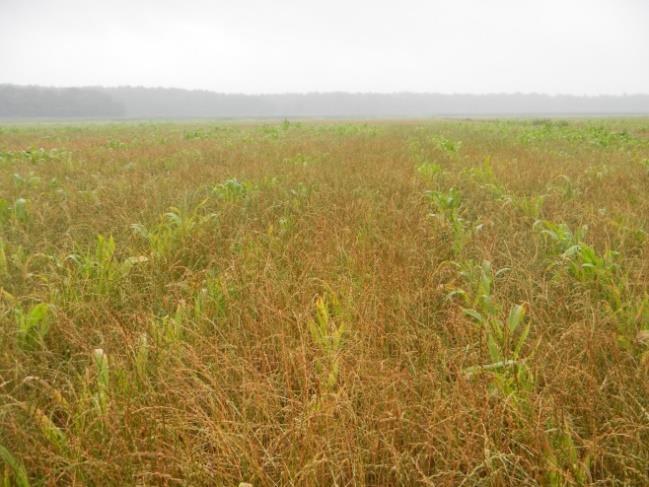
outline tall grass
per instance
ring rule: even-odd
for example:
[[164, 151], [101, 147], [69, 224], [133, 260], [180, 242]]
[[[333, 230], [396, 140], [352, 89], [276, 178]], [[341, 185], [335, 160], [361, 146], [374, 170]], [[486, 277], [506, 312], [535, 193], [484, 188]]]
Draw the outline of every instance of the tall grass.
[[4, 485], [645, 485], [649, 480], [649, 121], [608, 119], [583, 121], [315, 122], [200, 124], [146, 123], [12, 126], [0, 132], [0, 473]]

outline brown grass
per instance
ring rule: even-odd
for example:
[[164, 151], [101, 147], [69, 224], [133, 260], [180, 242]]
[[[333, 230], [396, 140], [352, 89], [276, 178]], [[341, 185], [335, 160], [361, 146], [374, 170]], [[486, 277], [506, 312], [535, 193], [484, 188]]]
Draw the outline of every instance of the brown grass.
[[[237, 485], [240, 481], [258, 485], [644, 485], [649, 483], [649, 298], [649, 143], [645, 136], [649, 120], [575, 121], [470, 121], [268, 124], [115, 124], [4, 126], [0, 127], [0, 460], [6, 485]], [[517, 303], [526, 314], [520, 325], [499, 337], [497, 330]], [[557, 242], [546, 228], [565, 223], [575, 239]], [[488, 293], [479, 287], [480, 276], [494, 282]], [[460, 203], [444, 207], [453, 187]], [[491, 262], [491, 271], [479, 270], [483, 261]], [[39, 318], [37, 304], [44, 303], [45, 315]]]

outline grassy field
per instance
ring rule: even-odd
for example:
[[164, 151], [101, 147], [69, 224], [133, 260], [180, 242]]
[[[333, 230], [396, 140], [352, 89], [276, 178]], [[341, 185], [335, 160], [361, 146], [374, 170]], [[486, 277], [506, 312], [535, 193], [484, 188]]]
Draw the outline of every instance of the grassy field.
[[0, 125], [0, 471], [5, 485], [299, 485], [649, 485], [649, 119], [561, 121], [447, 121], [344, 123], [171, 123]]

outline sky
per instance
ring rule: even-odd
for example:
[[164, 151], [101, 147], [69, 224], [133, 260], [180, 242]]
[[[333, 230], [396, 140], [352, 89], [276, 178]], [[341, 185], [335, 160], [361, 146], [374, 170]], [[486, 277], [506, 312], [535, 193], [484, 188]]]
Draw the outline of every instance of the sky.
[[396, 0], [273, 0], [0, 0], [0, 83], [35, 84], [52, 86], [127, 85], [175, 87], [233, 93], [260, 93], [348, 91], [353, 92], [519, 93], [573, 94], [578, 95], [649, 93], [649, 0]]

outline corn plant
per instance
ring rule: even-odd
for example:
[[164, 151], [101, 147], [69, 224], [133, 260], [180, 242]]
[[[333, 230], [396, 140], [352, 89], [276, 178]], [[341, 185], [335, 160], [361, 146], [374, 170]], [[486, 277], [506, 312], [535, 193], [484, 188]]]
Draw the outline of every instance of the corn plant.
[[43, 342], [49, 330], [50, 320], [50, 305], [43, 303], [39, 303], [25, 311], [20, 307], [16, 307], [14, 311], [17, 328], [17, 338], [19, 347], [24, 350], [33, 350], [43, 345]]
[[210, 135], [203, 130], [193, 130], [184, 133], [184, 139], [187, 140], [208, 139]]
[[540, 218], [545, 200], [548, 196], [544, 194], [542, 195], [521, 196], [513, 198], [513, 200], [515, 205], [524, 215], [533, 220], [536, 221]]
[[112, 150], [116, 150], [125, 148], [128, 146], [125, 142], [119, 141], [121, 140], [109, 139], [105, 145], [105, 147], [106, 147]]
[[454, 290], [448, 294], [447, 298], [460, 297], [464, 305], [462, 309], [464, 313], [480, 322], [486, 317], [499, 313], [499, 308], [493, 295], [494, 280], [510, 270], [506, 267], [494, 272], [491, 262], [484, 260], [481, 265], [469, 260], [459, 264], [460, 268], [460, 274], [465, 284], [465, 288], [459, 288]]
[[583, 226], [574, 232], [565, 223], [557, 223], [545, 220], [537, 220], [534, 224], [533, 228], [550, 241], [557, 252], [565, 252], [572, 247], [579, 244], [583, 239], [586, 233], [587, 228]]
[[447, 138], [443, 136], [434, 136], [432, 139], [433, 143], [437, 146], [437, 148], [449, 154], [454, 154], [458, 153], [461, 147], [462, 143], [461, 141], [454, 141]]
[[212, 277], [205, 280], [201, 288], [194, 299], [193, 308], [193, 315], [196, 320], [206, 318], [210, 319], [221, 318], [225, 316], [225, 310], [226, 304], [225, 300], [224, 285], [221, 279]]
[[2, 487], [9, 487], [13, 485], [17, 487], [29, 487], [30, 485], [27, 473], [23, 463], [14, 457], [10, 451], [0, 443], [0, 459], [5, 465], [2, 483]]
[[5, 244], [4, 240], [0, 237], [0, 278], [8, 276], [8, 262], [5, 248]]
[[424, 178], [430, 180], [434, 179], [443, 172], [442, 166], [440, 164], [431, 162], [422, 162], [416, 166], [416, 172]]
[[609, 285], [613, 280], [618, 267], [615, 262], [618, 252], [608, 251], [600, 255], [594, 248], [583, 241], [586, 231], [586, 227], [582, 227], [573, 233], [566, 224], [559, 224], [548, 221], [538, 221], [533, 225], [541, 234], [549, 240], [554, 251], [559, 254], [561, 260], [558, 264], [565, 264], [570, 274], [580, 282], [598, 282], [603, 285]]
[[557, 427], [550, 423], [545, 433], [548, 444], [544, 450], [544, 454], [546, 465], [546, 473], [545, 477], [546, 485], [553, 487], [559, 487], [572, 484], [581, 485], [587, 485], [591, 479], [590, 468], [591, 461], [588, 455], [582, 458], [573, 438], [572, 429], [565, 419], [562, 425]]
[[27, 200], [23, 198], [18, 198], [12, 203], [6, 199], [0, 198], [0, 228], [6, 224], [10, 224], [27, 223], [30, 219]]
[[23, 198], [19, 198], [14, 201], [13, 209], [15, 220], [22, 223], [26, 223], [29, 219], [29, 216], [27, 206], [27, 201]]
[[597, 281], [602, 285], [606, 285], [611, 283], [618, 268], [615, 260], [619, 253], [614, 251], [607, 251], [603, 254], [599, 254], [594, 248], [582, 242], [571, 247], [561, 255], [564, 259], [568, 260], [570, 273], [578, 280], [582, 282], [592, 282]]
[[168, 212], [164, 213], [159, 223], [148, 229], [143, 224], [132, 224], [131, 227], [135, 234], [145, 239], [148, 243], [154, 258], [165, 258], [173, 255], [182, 248], [184, 243], [203, 225], [216, 219], [216, 214], [212, 213], [204, 215], [201, 214], [201, 210], [207, 201], [206, 199], [190, 212], [181, 210], [175, 207], [170, 208]]
[[146, 382], [148, 374], [149, 363], [150, 347], [148, 336], [146, 333], [142, 333], [139, 337], [135, 349], [135, 355], [134, 359], [136, 372], [140, 381], [142, 382]]
[[463, 170], [462, 173], [472, 179], [477, 183], [481, 185], [491, 185], [500, 184], [494, 172], [490, 157], [486, 157], [481, 164]]
[[649, 159], [643, 159], [640, 163], [641, 165], [645, 170], [647, 176], [649, 176]]
[[64, 452], [68, 451], [69, 447], [68, 439], [64, 431], [55, 424], [49, 416], [40, 409], [36, 408], [33, 413], [34, 419], [41, 432], [48, 442], [60, 452]]
[[215, 186], [212, 191], [218, 198], [229, 202], [233, 202], [245, 198], [250, 188], [248, 184], [241, 182], [235, 178], [227, 180], [224, 182]]
[[36, 175], [31, 171], [27, 176], [23, 176], [18, 173], [13, 173], [13, 179], [14, 185], [18, 188], [33, 188], [38, 186], [41, 182], [41, 178]]
[[472, 235], [472, 230], [466, 220], [461, 216], [462, 212], [462, 201], [461, 196], [458, 190], [452, 188], [446, 192], [440, 191], [428, 191], [426, 192], [434, 211], [431, 216], [438, 218], [450, 228], [452, 241], [451, 246], [454, 256], [459, 256], [466, 245], [469, 241]]
[[284, 158], [282, 162], [289, 165], [305, 167], [315, 164], [317, 160], [313, 156], [309, 156], [301, 153], [299, 153], [294, 156], [289, 158]]
[[479, 325], [485, 337], [489, 363], [465, 369], [465, 373], [470, 376], [480, 373], [488, 373], [496, 390], [506, 396], [530, 390], [533, 385], [533, 379], [522, 354], [529, 333], [530, 325], [524, 324], [526, 309], [523, 305], [513, 305], [506, 320], [501, 319], [501, 308], [497, 303], [493, 294], [494, 280], [510, 270], [506, 267], [494, 272], [490, 261], [484, 261], [479, 265], [469, 260], [463, 264], [460, 274], [465, 282], [465, 289], [458, 289], [451, 292], [449, 298], [460, 297], [464, 305], [462, 309], [463, 313]]
[[103, 349], [99, 348], [93, 351], [93, 357], [95, 372], [95, 392], [93, 395], [93, 402], [99, 413], [103, 415], [107, 412], [109, 392], [109, 369], [108, 358]]
[[566, 175], [562, 175], [559, 177], [560, 183], [558, 189], [561, 193], [564, 198], [570, 201], [580, 195], [580, 190], [575, 185], [570, 177]]
[[67, 259], [75, 264], [75, 271], [83, 281], [85, 281], [92, 293], [99, 296], [108, 295], [116, 291], [119, 287], [121, 280], [127, 276], [133, 266], [138, 263], [147, 260], [143, 256], [127, 258], [123, 261], [119, 261], [115, 255], [116, 245], [112, 236], [107, 238], [102, 235], [98, 235], [96, 241], [94, 251], [81, 254], [70, 254]]
[[178, 343], [182, 338], [184, 334], [183, 329], [190, 315], [190, 311], [183, 300], [177, 306], [174, 312], [163, 316], [157, 319], [152, 323], [151, 334], [155, 341], [159, 345], [172, 345]]
[[615, 317], [618, 329], [618, 343], [622, 348], [631, 353], [638, 356], [640, 362], [644, 367], [649, 367], [649, 296], [645, 294], [642, 298], [627, 299], [616, 308], [611, 306], [611, 314]]
[[338, 302], [334, 297], [325, 298], [319, 297], [316, 301], [315, 319], [308, 320], [308, 327], [312, 340], [320, 355], [316, 362], [316, 366], [321, 378], [320, 383], [323, 392], [334, 392], [337, 388], [341, 362], [340, 355], [343, 348], [343, 339], [347, 330], [346, 323], [342, 321], [340, 309]]
[[487, 315], [471, 310], [464, 311], [481, 326], [485, 334], [487, 347], [487, 351], [490, 363], [466, 368], [465, 373], [469, 376], [479, 373], [488, 373], [496, 390], [506, 397], [513, 396], [523, 392], [529, 392], [533, 386], [533, 378], [523, 355], [523, 347], [526, 343], [530, 328], [529, 323], [524, 324], [526, 310], [523, 305], [513, 305], [506, 320], [502, 320], [493, 314]]
[[447, 192], [439, 191], [427, 191], [426, 193], [435, 211], [448, 219], [458, 218], [461, 205], [462, 205], [462, 198], [460, 192], [454, 188], [450, 188]]

